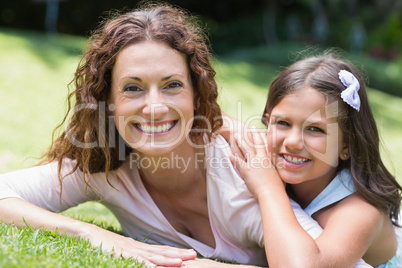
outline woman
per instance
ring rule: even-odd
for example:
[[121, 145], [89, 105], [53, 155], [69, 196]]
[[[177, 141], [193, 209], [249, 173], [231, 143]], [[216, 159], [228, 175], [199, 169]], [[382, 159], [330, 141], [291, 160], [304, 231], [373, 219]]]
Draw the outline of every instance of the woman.
[[[210, 260], [187, 261], [196, 259], [196, 251], [206, 257], [238, 262], [244, 264], [266, 265], [261, 219], [258, 206], [229, 160], [229, 147], [221, 136], [212, 137], [222, 124], [221, 111], [217, 103], [217, 88], [214, 78], [215, 73], [209, 62], [210, 56], [201, 31], [184, 12], [166, 5], [150, 6], [112, 18], [95, 32], [75, 74], [74, 84], [75, 90], [69, 95], [71, 118], [63, 121], [69, 123], [67, 129], [53, 144], [41, 165], [33, 168], [0, 175], [0, 220], [24, 227], [24, 220], [31, 226], [76, 235], [118, 255], [133, 257], [150, 265], [177, 267], [185, 263], [195, 266], [210, 266]], [[55, 213], [90, 200], [100, 201], [114, 213], [128, 238], [90, 224], [71, 219]], [[317, 223], [305, 214], [297, 204], [292, 203], [298, 219], [305, 230], [315, 238], [322, 231]], [[229, 264], [217, 263], [213, 266], [226, 266]]]

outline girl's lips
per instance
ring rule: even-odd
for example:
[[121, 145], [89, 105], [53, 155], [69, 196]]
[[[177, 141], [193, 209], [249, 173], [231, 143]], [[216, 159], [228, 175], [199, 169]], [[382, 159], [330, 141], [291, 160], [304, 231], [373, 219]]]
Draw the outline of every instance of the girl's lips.
[[133, 124], [135, 128], [145, 135], [163, 135], [171, 131], [174, 127], [177, 124], [178, 120], [174, 120], [170, 121], [159, 122], [145, 123], [137, 123]]
[[311, 161], [310, 159], [299, 156], [292, 155], [286, 154], [282, 154], [278, 155], [280, 156], [284, 163], [286, 167], [293, 168], [300, 168], [306, 165]]

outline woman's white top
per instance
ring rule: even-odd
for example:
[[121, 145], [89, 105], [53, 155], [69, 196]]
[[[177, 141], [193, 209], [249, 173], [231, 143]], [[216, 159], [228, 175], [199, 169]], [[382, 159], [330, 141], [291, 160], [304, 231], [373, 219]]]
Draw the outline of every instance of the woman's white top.
[[[263, 232], [259, 207], [257, 202], [250, 193], [238, 172], [229, 161], [230, 148], [222, 137], [218, 136], [213, 142], [206, 146], [207, 176], [207, 194], [209, 218], [216, 244], [215, 249], [176, 231], [164, 216], [151, 198], [143, 184], [138, 171], [137, 163], [128, 159], [120, 168], [109, 173], [110, 186], [107, 181], [104, 173], [91, 174], [89, 183], [97, 192], [88, 187], [85, 194], [85, 185], [82, 172], [78, 170], [69, 175], [63, 180], [61, 202], [60, 201], [60, 188], [56, 162], [44, 165], [0, 175], [0, 199], [11, 197], [21, 198], [42, 208], [55, 212], [59, 212], [88, 201], [99, 201], [111, 210], [120, 223], [123, 231], [129, 237], [152, 244], [162, 244], [185, 248], [192, 248], [205, 257], [214, 258], [230, 261], [234, 260], [238, 263], [266, 266], [267, 262], [264, 249]], [[305, 213], [298, 204], [291, 200], [292, 207], [301, 226], [314, 238], [318, 237], [322, 230], [318, 223]], [[68, 174], [73, 168], [75, 161], [68, 159], [64, 159], [61, 174]]]

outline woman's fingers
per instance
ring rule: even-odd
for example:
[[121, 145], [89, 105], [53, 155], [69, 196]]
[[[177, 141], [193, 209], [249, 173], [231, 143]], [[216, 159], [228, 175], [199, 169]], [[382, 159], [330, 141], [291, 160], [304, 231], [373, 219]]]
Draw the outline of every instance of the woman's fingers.
[[152, 248], [152, 252], [168, 257], [176, 257], [181, 259], [182, 260], [192, 260], [196, 258], [197, 254], [195, 250], [191, 249], [184, 249], [176, 248], [168, 246], [159, 246], [149, 245], [154, 248]]
[[[134, 240], [130, 238], [125, 237], [120, 240], [121, 244], [119, 244], [121, 251], [114, 251], [114, 256], [119, 256], [121, 255], [125, 258], [131, 258], [135, 259], [139, 263], [143, 262], [147, 267], [181, 267], [183, 261], [189, 260], [193, 260], [197, 257], [197, 253], [192, 249], [184, 249], [161, 245], [153, 245], [144, 243]], [[120, 238], [118, 235], [116, 238]], [[112, 247], [115, 248], [115, 245]]]
[[142, 254], [138, 254], [150, 262], [154, 264], [158, 265], [158, 267], [162, 266], [171, 267], [180, 267], [183, 261], [196, 259], [197, 253], [192, 249], [182, 249], [165, 246], [152, 245], [148, 245], [144, 252]]

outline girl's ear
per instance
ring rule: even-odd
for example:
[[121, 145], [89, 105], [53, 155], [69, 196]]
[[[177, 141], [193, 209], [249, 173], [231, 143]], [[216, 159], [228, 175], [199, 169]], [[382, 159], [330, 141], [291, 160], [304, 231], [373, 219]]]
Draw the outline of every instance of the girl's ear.
[[269, 126], [270, 114], [266, 113], [264, 115], [264, 120], [267, 127]]
[[343, 145], [343, 146], [340, 152], [340, 156], [339, 156], [341, 160], [348, 160], [350, 158], [349, 147], [347, 143], [345, 142]]

